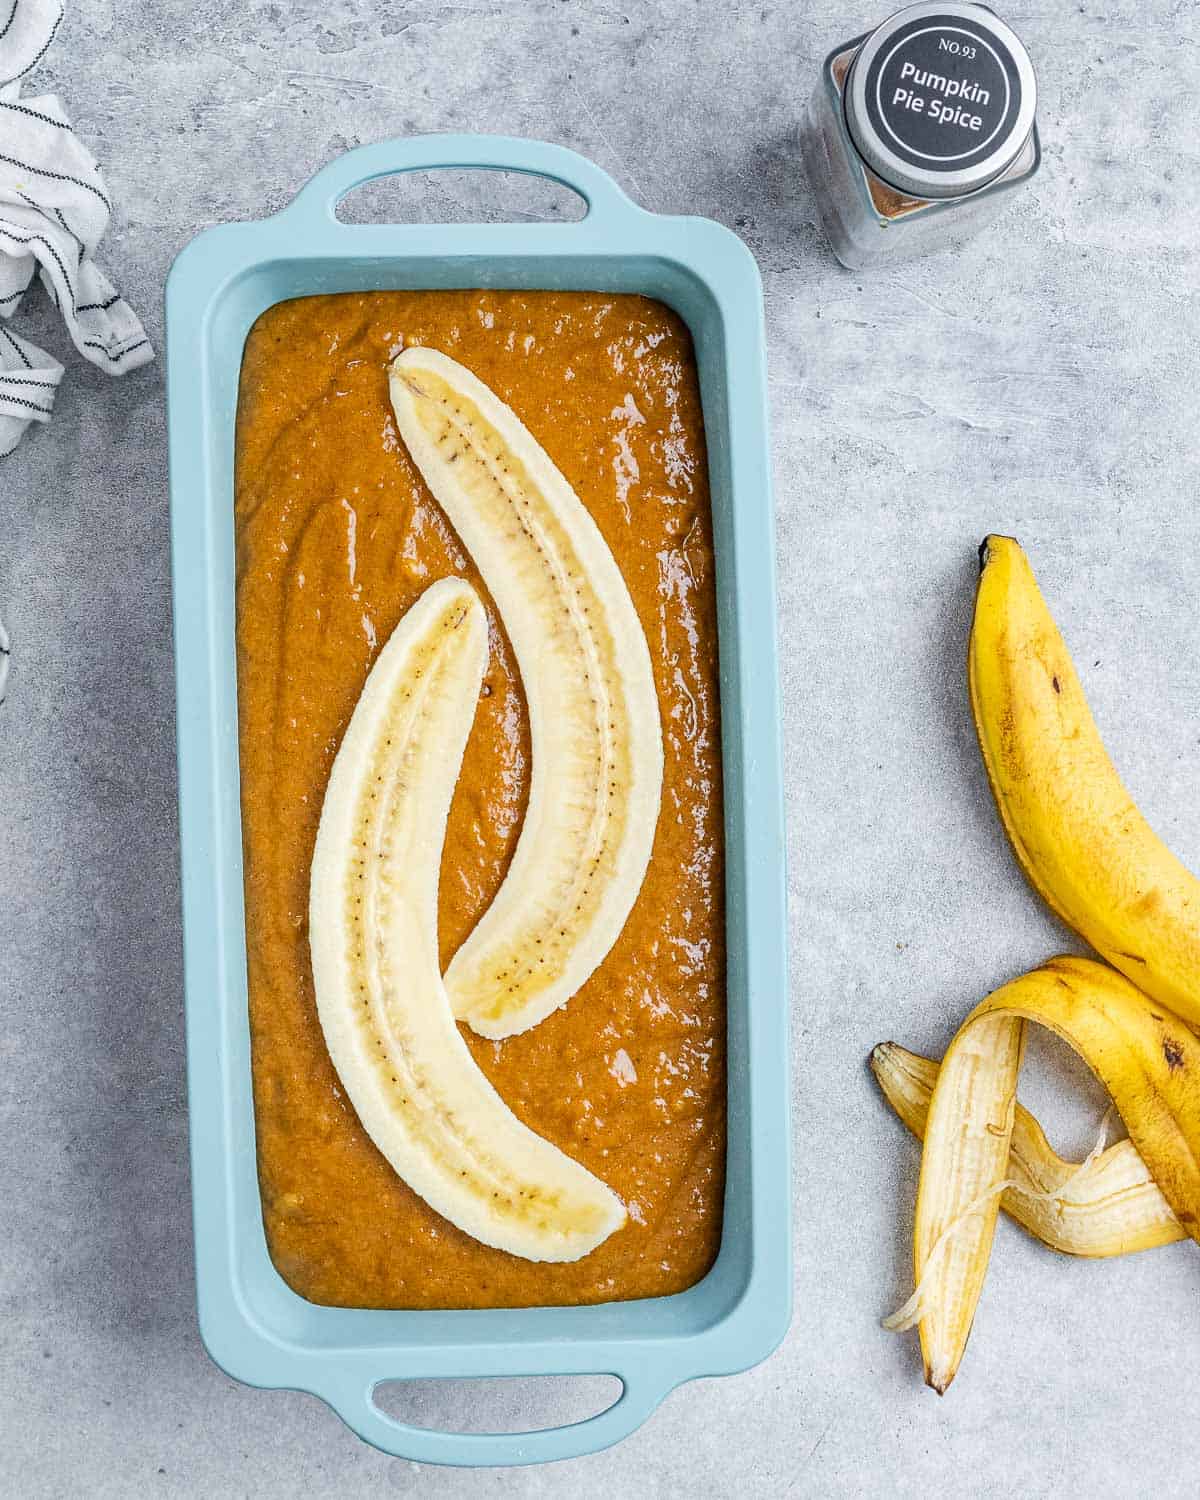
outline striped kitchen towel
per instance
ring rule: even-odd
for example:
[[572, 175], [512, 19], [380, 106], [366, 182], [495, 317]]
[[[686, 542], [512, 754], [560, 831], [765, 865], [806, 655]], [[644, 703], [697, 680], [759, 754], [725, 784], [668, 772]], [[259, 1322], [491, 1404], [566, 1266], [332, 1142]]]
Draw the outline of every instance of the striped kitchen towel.
[[[12, 318], [37, 273], [81, 354], [110, 373], [123, 374], [150, 361], [154, 352], [139, 320], [93, 260], [94, 252], [108, 225], [112, 208], [97, 162], [75, 134], [56, 95], [21, 98], [21, 81], [49, 50], [62, 18], [62, 0], [0, 0], [0, 319]], [[0, 457], [14, 449], [31, 421], [48, 422], [63, 369], [56, 360], [0, 322]]]

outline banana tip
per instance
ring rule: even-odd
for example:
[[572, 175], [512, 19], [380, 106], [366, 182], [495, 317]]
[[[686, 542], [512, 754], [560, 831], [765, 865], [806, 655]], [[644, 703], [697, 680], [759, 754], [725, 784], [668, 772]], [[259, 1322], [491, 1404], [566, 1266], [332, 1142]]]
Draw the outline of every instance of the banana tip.
[[944, 1396], [948, 1390], [954, 1378], [955, 1370], [935, 1372], [927, 1366], [925, 1372], [925, 1384], [940, 1397]]
[[991, 560], [993, 551], [998, 544], [1006, 544], [1020, 551], [1020, 545], [1016, 538], [997, 533], [989, 533], [982, 539], [978, 549], [979, 568], [980, 574], [984, 571]]

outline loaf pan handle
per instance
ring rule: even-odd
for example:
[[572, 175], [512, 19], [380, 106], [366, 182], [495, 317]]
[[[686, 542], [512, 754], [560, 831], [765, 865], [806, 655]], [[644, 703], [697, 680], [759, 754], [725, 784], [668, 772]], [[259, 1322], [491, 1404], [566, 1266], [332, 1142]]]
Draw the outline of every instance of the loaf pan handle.
[[336, 206], [348, 192], [368, 181], [389, 175], [427, 170], [472, 169], [515, 172], [549, 179], [577, 194], [587, 203], [587, 217], [603, 215], [605, 219], [643, 213], [606, 172], [584, 157], [564, 147], [534, 140], [504, 136], [439, 134], [389, 140], [359, 147], [341, 155], [316, 174], [300, 191], [281, 215], [289, 219], [337, 223]]
[[657, 1383], [644, 1376], [619, 1376], [624, 1390], [613, 1404], [591, 1417], [563, 1426], [516, 1433], [452, 1433], [410, 1425], [385, 1414], [374, 1401], [375, 1379], [364, 1387], [348, 1386], [338, 1393], [319, 1392], [354, 1432], [385, 1454], [422, 1463], [471, 1467], [528, 1465], [577, 1457], [605, 1449], [630, 1435], [648, 1419], [671, 1389], [674, 1382]]

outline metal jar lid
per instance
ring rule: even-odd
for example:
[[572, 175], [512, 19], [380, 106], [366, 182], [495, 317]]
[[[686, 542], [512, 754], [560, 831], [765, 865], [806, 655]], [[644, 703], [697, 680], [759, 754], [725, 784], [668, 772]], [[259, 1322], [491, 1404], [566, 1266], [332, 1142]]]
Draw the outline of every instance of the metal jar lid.
[[1016, 34], [987, 7], [967, 0], [927, 0], [896, 12], [867, 37], [855, 56], [845, 94], [846, 125], [861, 156], [880, 177], [900, 191], [920, 198], [951, 198], [974, 192], [1003, 173], [1019, 154], [1033, 127], [1036, 105], [1036, 82], [1030, 58]]

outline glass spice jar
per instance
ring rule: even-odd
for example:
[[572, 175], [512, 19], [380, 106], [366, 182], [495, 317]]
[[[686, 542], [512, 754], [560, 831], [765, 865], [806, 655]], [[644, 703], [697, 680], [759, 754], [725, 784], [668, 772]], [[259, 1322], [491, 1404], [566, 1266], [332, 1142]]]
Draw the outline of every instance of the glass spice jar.
[[927, 0], [900, 10], [872, 31], [837, 46], [826, 58], [800, 132], [805, 163], [825, 231], [839, 260], [850, 269], [922, 254], [960, 242], [996, 215], [1013, 190], [1032, 178], [1042, 158], [1036, 124], [1036, 81], [1028, 53], [1015, 33], [987, 6], [967, 0]]

